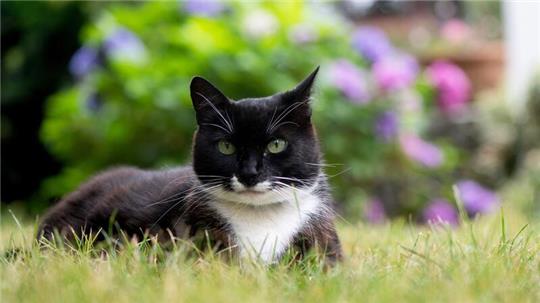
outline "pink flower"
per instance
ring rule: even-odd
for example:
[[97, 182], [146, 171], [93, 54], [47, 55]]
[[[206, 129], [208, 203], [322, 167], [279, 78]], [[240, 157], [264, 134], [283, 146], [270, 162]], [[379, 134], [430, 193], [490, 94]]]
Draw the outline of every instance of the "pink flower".
[[462, 43], [472, 35], [472, 31], [469, 25], [461, 20], [457, 19], [451, 19], [445, 23], [442, 27], [440, 32], [442, 37], [447, 40], [453, 43]]
[[418, 73], [419, 67], [415, 58], [410, 55], [401, 53], [397, 53], [383, 58], [374, 63], [372, 69], [375, 80], [381, 89], [387, 91], [396, 91], [410, 86], [415, 80]]
[[426, 71], [428, 79], [431, 81], [438, 91], [438, 106], [441, 111], [448, 114], [453, 114], [461, 112], [465, 109], [470, 98], [471, 90], [471, 84], [469, 79], [462, 69], [455, 65], [444, 61], [436, 61], [429, 66]]
[[442, 164], [443, 160], [443, 155], [439, 148], [435, 145], [427, 142], [423, 140], [415, 135], [411, 134], [407, 134], [400, 137], [400, 142], [401, 148], [406, 155], [411, 159], [418, 162], [423, 165], [427, 167], [436, 167]]

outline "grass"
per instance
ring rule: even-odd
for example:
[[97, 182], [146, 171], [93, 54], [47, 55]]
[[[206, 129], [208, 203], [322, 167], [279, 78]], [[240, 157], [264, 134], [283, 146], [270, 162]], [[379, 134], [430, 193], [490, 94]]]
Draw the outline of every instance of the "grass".
[[[218, 260], [211, 254], [192, 258], [182, 244], [165, 255], [158, 246], [134, 245], [105, 257], [96, 256], [96, 250], [85, 248], [74, 251], [58, 249], [40, 251], [31, 246], [33, 225], [17, 223], [4, 213], [1, 228], [1, 302], [208, 302], [433, 302], [540, 302], [540, 223], [528, 222], [525, 216], [517, 211], [505, 210], [504, 217], [501, 213], [466, 222], [458, 229], [446, 227], [419, 227], [400, 221], [381, 226], [357, 225], [341, 222], [339, 228], [347, 258], [344, 263], [326, 272], [317, 262], [307, 262], [289, 266], [282, 264], [268, 268], [255, 265], [243, 266]], [[22, 248], [17, 257], [9, 257], [4, 253], [13, 248]]]

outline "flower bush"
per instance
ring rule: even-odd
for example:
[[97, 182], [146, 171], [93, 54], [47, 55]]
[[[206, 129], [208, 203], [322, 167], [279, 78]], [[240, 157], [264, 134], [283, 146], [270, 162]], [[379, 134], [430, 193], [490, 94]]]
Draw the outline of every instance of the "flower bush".
[[[195, 122], [187, 87], [192, 76], [201, 75], [213, 82], [232, 98], [267, 95], [290, 88], [317, 65], [322, 65], [314, 100], [314, 117], [327, 161], [325, 168], [335, 189], [335, 195], [348, 218], [363, 214], [373, 222], [382, 222], [389, 216], [412, 215], [420, 222], [446, 222], [457, 225], [452, 193], [460, 161], [468, 156], [441, 137], [434, 141], [425, 134], [432, 115], [466, 109], [470, 98], [470, 85], [466, 76], [459, 68], [447, 62], [436, 62], [423, 71], [414, 57], [394, 47], [381, 30], [371, 27], [355, 27], [325, 6], [312, 7], [298, 3], [239, 3], [190, 1], [180, 3], [112, 4], [80, 33], [84, 44], [74, 55], [69, 67], [76, 82], [50, 99], [42, 129], [42, 138], [49, 148], [66, 166], [64, 171], [44, 184], [43, 191], [50, 196], [58, 196], [71, 189], [96, 170], [115, 164], [132, 164], [144, 167], [161, 167], [179, 164], [188, 160]], [[481, 212], [490, 207], [476, 206], [488, 198], [487, 189], [460, 183], [464, 191], [463, 200], [471, 203], [471, 213]]]

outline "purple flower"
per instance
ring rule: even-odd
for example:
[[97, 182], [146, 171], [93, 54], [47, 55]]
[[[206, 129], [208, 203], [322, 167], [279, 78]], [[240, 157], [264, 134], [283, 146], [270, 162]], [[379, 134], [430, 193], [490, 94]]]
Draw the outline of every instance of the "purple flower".
[[334, 85], [351, 101], [358, 104], [364, 104], [369, 101], [369, 97], [366, 80], [366, 76], [364, 72], [352, 63], [346, 60], [340, 60], [332, 64], [330, 74]]
[[372, 67], [372, 71], [376, 82], [381, 89], [385, 91], [396, 91], [410, 86], [415, 80], [419, 70], [418, 64], [416, 60], [413, 56], [406, 54], [401, 53], [386, 57], [374, 63]]
[[426, 71], [428, 78], [438, 90], [438, 106], [441, 111], [448, 114], [453, 114], [461, 112], [466, 106], [470, 98], [471, 90], [471, 84], [469, 79], [462, 69], [455, 65], [444, 61], [436, 61], [429, 66]]
[[183, 7], [185, 10], [187, 12], [194, 15], [199, 15], [203, 16], [210, 17], [216, 16], [223, 12], [226, 8], [222, 1], [214, 0], [187, 0], [183, 3]]
[[391, 44], [382, 30], [376, 27], [368, 26], [364, 26], [357, 29], [352, 35], [352, 46], [365, 58], [372, 62], [375, 62], [393, 52], [393, 48]]
[[398, 130], [398, 118], [396, 113], [392, 111], [385, 111], [377, 117], [375, 125], [375, 130], [378, 137], [387, 142], [394, 138], [397, 134]]
[[375, 198], [368, 201], [365, 205], [364, 210], [364, 214], [365, 218], [369, 223], [376, 224], [384, 223], [385, 222], [387, 218], [383, 203], [378, 199]]
[[449, 202], [444, 199], [433, 199], [429, 204], [423, 211], [422, 215], [424, 222], [431, 224], [448, 224], [456, 227], [459, 223], [458, 214], [456, 210]]
[[401, 148], [406, 155], [413, 160], [414, 160], [427, 167], [436, 167], [442, 164], [443, 160], [443, 155], [439, 148], [435, 145], [422, 140], [422, 139], [412, 134], [407, 134], [400, 137], [400, 142]]
[[462, 180], [457, 183], [457, 186], [460, 198], [464, 205], [465, 210], [467, 211], [470, 216], [487, 213], [494, 211], [498, 207], [500, 203], [498, 198], [496, 194], [488, 189], [482, 186], [476, 182], [472, 180]]
[[96, 68], [99, 62], [98, 57], [98, 51], [94, 48], [86, 46], [82, 46], [84, 47], [79, 48], [72, 57], [69, 63], [69, 69], [72, 75], [79, 78], [83, 77], [89, 73], [95, 68]]
[[146, 58], [146, 49], [144, 45], [137, 35], [125, 28], [119, 28], [106, 38], [104, 42], [104, 49], [106, 54], [114, 59], [119, 60], [123, 60], [138, 63], [143, 62]]

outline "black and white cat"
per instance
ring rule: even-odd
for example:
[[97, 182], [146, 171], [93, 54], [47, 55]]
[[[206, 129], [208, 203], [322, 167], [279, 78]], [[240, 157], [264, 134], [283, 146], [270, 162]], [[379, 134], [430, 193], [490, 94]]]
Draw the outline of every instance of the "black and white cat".
[[115, 168], [99, 174], [67, 196], [48, 212], [40, 225], [38, 237], [52, 238], [55, 230], [68, 239], [75, 234], [86, 234], [100, 230], [108, 230], [112, 216], [118, 229], [129, 235], [163, 235], [165, 230], [176, 237], [191, 237], [202, 231], [223, 247], [237, 252], [240, 257], [261, 259], [264, 263], [273, 263], [288, 249], [298, 249], [300, 254], [313, 248], [323, 252], [328, 262], [332, 263], [340, 259], [342, 255], [340, 243], [334, 227], [333, 203], [325, 175], [321, 170], [321, 156], [317, 136], [311, 121], [310, 96], [318, 68], [292, 90], [267, 97], [232, 101], [206, 80], [196, 76], [191, 83], [191, 97], [196, 113], [198, 128], [194, 136], [193, 166], [157, 171], [150, 171], [129, 167]]

